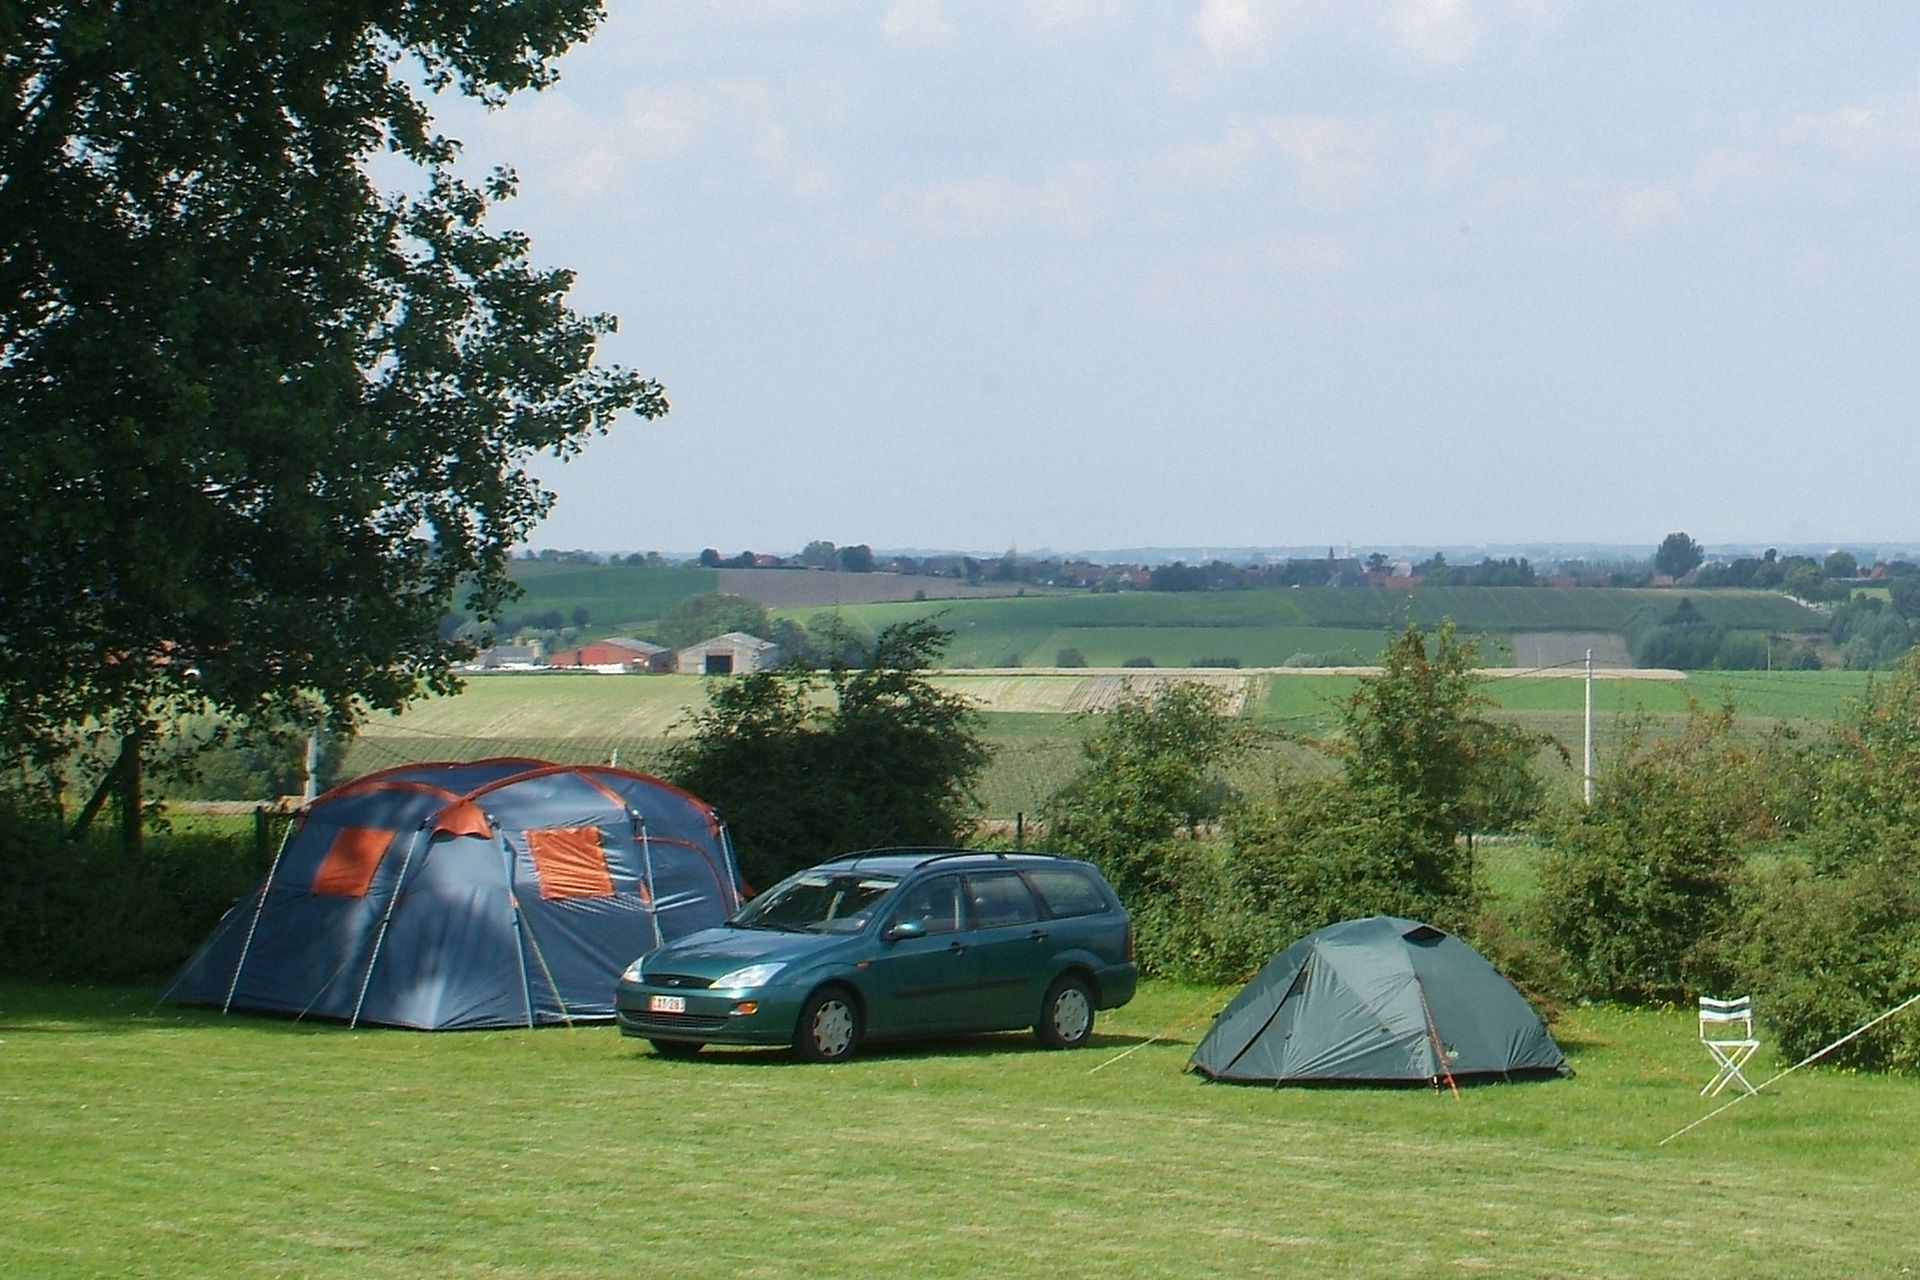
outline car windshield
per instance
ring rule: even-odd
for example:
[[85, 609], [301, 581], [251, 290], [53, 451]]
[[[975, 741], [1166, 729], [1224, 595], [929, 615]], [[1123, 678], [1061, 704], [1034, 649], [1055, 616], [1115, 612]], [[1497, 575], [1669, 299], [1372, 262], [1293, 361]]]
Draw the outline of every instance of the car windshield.
[[896, 877], [845, 872], [806, 872], [782, 883], [747, 905], [732, 921], [737, 927], [839, 933], [859, 932], [869, 922], [873, 906], [900, 883]]

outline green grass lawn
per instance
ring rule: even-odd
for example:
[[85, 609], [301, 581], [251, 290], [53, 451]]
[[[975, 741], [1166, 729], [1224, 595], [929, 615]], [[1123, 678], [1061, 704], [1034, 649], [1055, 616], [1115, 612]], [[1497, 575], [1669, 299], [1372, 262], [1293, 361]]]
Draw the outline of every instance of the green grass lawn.
[[[759, 1051], [671, 1063], [606, 1029], [427, 1034], [290, 1024], [152, 1007], [150, 991], [9, 985], [0, 987], [0, 1268], [6, 1276], [828, 1276], [1161, 1277], [1487, 1274], [1525, 1276], [1898, 1276], [1918, 1267], [1920, 1083], [1809, 1071], [1665, 1148], [1657, 1141], [1710, 1107], [1696, 1095], [1707, 1064], [1686, 1014], [1576, 1008], [1556, 1030], [1579, 1074], [1572, 1080], [1464, 1090], [1278, 1090], [1203, 1084], [1180, 1069], [1219, 992], [1150, 984], [1131, 1007], [1103, 1017], [1092, 1049], [1054, 1054], [1015, 1034], [880, 1050], [833, 1069], [798, 1065]], [[1171, 1028], [1172, 1037], [1112, 1058]]]

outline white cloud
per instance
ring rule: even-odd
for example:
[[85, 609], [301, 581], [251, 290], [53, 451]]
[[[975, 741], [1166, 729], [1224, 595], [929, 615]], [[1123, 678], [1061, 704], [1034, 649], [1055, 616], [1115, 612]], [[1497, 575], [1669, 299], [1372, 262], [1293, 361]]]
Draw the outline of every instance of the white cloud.
[[1247, 172], [1268, 149], [1265, 132], [1259, 123], [1231, 116], [1225, 123], [1218, 139], [1180, 143], [1163, 151], [1153, 166], [1174, 189], [1231, 186], [1241, 181]]
[[937, 0], [901, 0], [888, 8], [882, 20], [882, 31], [891, 40], [914, 47], [927, 47], [945, 43], [953, 39], [953, 28]]
[[1391, 24], [1403, 45], [1422, 58], [1439, 63], [1457, 63], [1472, 53], [1479, 40], [1479, 25], [1466, 0], [1404, 0], [1391, 15]]
[[1194, 32], [1209, 55], [1221, 59], [1244, 57], [1261, 51], [1265, 44], [1266, 34], [1257, 9], [1256, 0], [1207, 0], [1194, 24]]
[[1348, 208], [1358, 204], [1378, 172], [1378, 152], [1385, 132], [1378, 122], [1348, 117], [1315, 115], [1272, 118], [1262, 123], [1265, 134], [1296, 169], [1299, 201], [1308, 208], [1322, 210]]
[[1846, 105], [1824, 113], [1799, 115], [1789, 120], [1780, 133], [1782, 140], [1790, 145], [1807, 146], [1837, 154], [1859, 165], [1909, 163], [1920, 156], [1920, 93], [1876, 98], [1863, 105]]
[[1104, 172], [1093, 165], [1075, 164], [1037, 184], [1022, 184], [1000, 173], [986, 173], [960, 179], [897, 186], [882, 200], [882, 213], [901, 219], [925, 233], [938, 236], [999, 233], [1039, 229], [1085, 234], [1103, 214], [1109, 185]]

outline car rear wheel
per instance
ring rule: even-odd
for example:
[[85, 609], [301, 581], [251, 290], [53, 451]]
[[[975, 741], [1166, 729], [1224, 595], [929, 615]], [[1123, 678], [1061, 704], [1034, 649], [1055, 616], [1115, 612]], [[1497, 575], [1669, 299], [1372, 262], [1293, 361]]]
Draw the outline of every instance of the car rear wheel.
[[826, 987], [814, 993], [803, 1006], [797, 1023], [794, 1047], [799, 1056], [808, 1061], [830, 1063], [842, 1061], [851, 1056], [860, 1039], [862, 1022], [858, 1006], [851, 994], [842, 987]]
[[700, 1042], [654, 1039], [649, 1042], [656, 1053], [663, 1057], [673, 1059], [689, 1059], [700, 1053], [704, 1045]]
[[1081, 1047], [1087, 1043], [1093, 1026], [1095, 1003], [1089, 987], [1084, 979], [1071, 975], [1063, 975], [1050, 986], [1043, 1001], [1039, 1021], [1035, 1028], [1037, 1038], [1047, 1047], [1068, 1049]]

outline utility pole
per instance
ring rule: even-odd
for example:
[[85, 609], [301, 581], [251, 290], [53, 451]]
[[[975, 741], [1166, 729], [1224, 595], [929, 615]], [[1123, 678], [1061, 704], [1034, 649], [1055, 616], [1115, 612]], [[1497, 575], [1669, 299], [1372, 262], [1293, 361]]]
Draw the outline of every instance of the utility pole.
[[1585, 654], [1584, 744], [1583, 761], [1583, 798], [1586, 805], [1591, 806], [1593, 799], [1594, 772], [1593, 717], [1593, 652], [1590, 647]]

